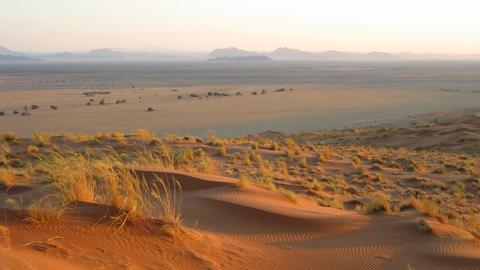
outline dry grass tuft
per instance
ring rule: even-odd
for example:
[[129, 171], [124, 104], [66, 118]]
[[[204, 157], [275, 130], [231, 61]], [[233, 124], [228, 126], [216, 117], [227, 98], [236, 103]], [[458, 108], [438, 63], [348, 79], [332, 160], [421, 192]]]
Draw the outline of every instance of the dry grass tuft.
[[422, 199], [412, 198], [411, 197], [410, 204], [410, 205], [419, 211], [430, 216], [434, 217], [438, 217], [440, 216], [440, 212], [438, 204], [431, 200], [420, 198]]
[[10, 131], [6, 131], [8, 132], [5, 132], [1, 134], [1, 138], [5, 141], [10, 142], [14, 142], [18, 140], [17, 136], [14, 132]]
[[27, 209], [29, 216], [26, 220], [35, 224], [43, 223], [51, 221], [60, 219], [63, 213], [66, 211], [67, 207], [62, 201], [58, 194], [52, 194], [39, 199], [30, 204]]
[[74, 202], [89, 202], [110, 205], [117, 209], [119, 214], [114, 219], [115, 224], [122, 226], [128, 221], [133, 222], [143, 219], [161, 219], [167, 226], [178, 226], [180, 222], [180, 205], [181, 188], [178, 182], [173, 179], [165, 180], [158, 178], [148, 180], [139, 177], [135, 172], [120, 161], [116, 155], [110, 154], [103, 154], [97, 157], [92, 157], [73, 152], [63, 154], [52, 152], [42, 158], [38, 168], [50, 177], [55, 193], [43, 199], [42, 204], [31, 206], [33, 220], [41, 220], [44, 215], [49, 218], [51, 213], [60, 212], [56, 211], [41, 212], [45, 209], [49, 210], [51, 205], [68, 205]]
[[139, 129], [135, 131], [134, 136], [135, 136], [142, 141], [146, 142], [154, 140], [157, 137], [155, 133], [148, 131], [150, 130], [144, 129]]
[[222, 157], [227, 157], [228, 155], [227, 150], [225, 146], [226, 145], [222, 145], [218, 147], [217, 150], [217, 154]]
[[40, 147], [47, 146], [51, 144], [51, 137], [54, 136], [50, 133], [46, 132], [34, 132], [32, 136], [33, 141], [36, 146]]
[[14, 183], [16, 178], [16, 173], [14, 169], [8, 168], [0, 168], [0, 185], [7, 187]]
[[290, 190], [282, 188], [279, 188], [278, 190], [287, 197], [290, 201], [294, 203], [298, 203], [299, 199], [298, 195], [294, 192]]
[[245, 188], [252, 182], [252, 178], [248, 175], [244, 174], [241, 174], [239, 179], [236, 185], [237, 187], [241, 189]]
[[374, 193], [367, 199], [367, 202], [363, 205], [362, 210], [366, 213], [375, 213], [381, 211], [391, 212], [391, 206], [390, 197], [384, 193], [379, 191]]
[[80, 142], [78, 143], [85, 142], [89, 142], [95, 140], [96, 138], [83, 133], [78, 134], [70, 133], [65, 133], [63, 136], [64, 139], [68, 141], [75, 142]]
[[118, 143], [122, 145], [127, 145], [128, 143], [127, 139], [126, 139], [124, 134], [120, 132], [114, 132], [111, 134], [111, 138], [114, 140]]
[[30, 155], [34, 155], [39, 153], [40, 149], [35, 145], [30, 145], [26, 147], [25, 152]]
[[4, 143], [0, 143], [0, 153], [1, 155], [6, 157], [10, 157], [12, 153], [12, 150], [10, 146], [7, 141], [2, 142]]

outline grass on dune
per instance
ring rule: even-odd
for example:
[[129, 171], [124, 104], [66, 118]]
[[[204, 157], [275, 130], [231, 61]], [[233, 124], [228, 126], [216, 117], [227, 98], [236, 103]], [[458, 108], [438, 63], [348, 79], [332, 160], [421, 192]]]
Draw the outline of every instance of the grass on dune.
[[[60, 153], [52, 151], [45, 155], [37, 165], [37, 169], [41, 171], [48, 176], [55, 191], [56, 192], [31, 205], [31, 209], [35, 220], [41, 220], [43, 216], [54, 217], [51, 212], [60, 212], [61, 209], [56, 209], [50, 206], [55, 205], [67, 206], [73, 202], [87, 202], [110, 205], [120, 212], [114, 219], [115, 223], [122, 226], [128, 221], [132, 222], [144, 219], [161, 219], [166, 225], [175, 226], [179, 225], [181, 214], [179, 208], [181, 193], [180, 184], [174, 179], [145, 179], [136, 174], [130, 167], [119, 160], [117, 156], [112, 154], [101, 154], [96, 157], [74, 152]], [[48, 211], [42, 214], [42, 209]]]
[[1, 134], [1, 138], [5, 141], [10, 142], [14, 142], [18, 140], [18, 139], [17, 135], [13, 132], [12, 131], [9, 131], [5, 132]]
[[64, 139], [68, 141], [75, 142], [80, 142], [78, 143], [85, 142], [90, 142], [96, 139], [95, 138], [95, 137], [82, 133], [77, 134], [71, 133], [65, 133], [63, 136]]
[[150, 141], [151, 141], [157, 137], [155, 133], [148, 131], [150, 130], [144, 129], [139, 129], [135, 131], [133, 135], [139, 139], [140, 140], [145, 142]]
[[47, 132], [35, 132], [32, 134], [32, 138], [35, 145], [39, 147], [47, 146], [51, 144], [51, 139], [53, 136], [51, 133]]
[[0, 185], [7, 187], [14, 183], [15, 182], [16, 174], [14, 169], [8, 168], [0, 168]]
[[40, 149], [36, 146], [34, 145], [30, 145], [25, 148], [25, 152], [30, 155], [34, 155], [38, 153], [39, 153]]

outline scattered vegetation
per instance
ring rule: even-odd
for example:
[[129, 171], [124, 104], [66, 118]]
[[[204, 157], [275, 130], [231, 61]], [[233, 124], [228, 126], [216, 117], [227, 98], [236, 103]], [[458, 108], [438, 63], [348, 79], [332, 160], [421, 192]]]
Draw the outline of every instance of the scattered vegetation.
[[33, 141], [36, 146], [41, 147], [50, 145], [51, 141], [52, 134], [47, 132], [34, 132], [32, 136]]
[[[0, 181], [3, 186], [8, 186], [22, 178], [32, 175], [41, 179], [46, 178], [55, 192], [29, 207], [37, 221], [43, 215], [53, 218], [71, 205], [79, 201], [112, 205], [118, 210], [116, 222], [120, 224], [149, 216], [151, 211], [164, 216], [157, 206], [142, 205], [147, 197], [152, 201], [152, 194], [163, 193], [162, 183], [169, 185], [168, 190], [175, 186], [173, 181], [156, 182], [156, 187], [144, 186], [142, 177], [131, 173], [127, 166], [154, 166], [191, 172], [216, 173], [240, 179], [236, 185], [240, 189], [252, 184], [279, 191], [294, 203], [300, 196], [311, 197], [321, 205], [342, 209], [349, 200], [358, 202], [357, 210], [366, 213], [405, 211], [412, 208], [446, 223], [457, 225], [479, 233], [480, 173], [480, 158], [473, 155], [378, 147], [350, 145], [332, 145], [306, 140], [304, 135], [300, 136], [268, 138], [247, 136], [227, 139], [221, 139], [210, 132], [207, 138], [183, 137], [169, 134], [159, 138], [148, 130], [140, 129], [129, 136], [119, 132], [90, 135], [68, 133], [58, 138], [47, 132], [37, 132], [30, 139], [20, 139], [12, 132], [0, 133]], [[143, 193], [135, 198], [130, 192]], [[295, 188], [290, 189], [284, 182], [290, 183]], [[256, 151], [261, 148], [273, 151]], [[47, 213], [40, 213], [43, 206]]]

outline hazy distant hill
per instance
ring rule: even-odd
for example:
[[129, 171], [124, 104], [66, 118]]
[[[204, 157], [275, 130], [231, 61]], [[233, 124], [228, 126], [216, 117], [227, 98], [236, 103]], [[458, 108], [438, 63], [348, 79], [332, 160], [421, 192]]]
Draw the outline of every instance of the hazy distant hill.
[[48, 55], [43, 56], [44, 59], [58, 61], [150, 61], [173, 60], [179, 60], [183, 59], [182, 57], [168, 54], [152, 52], [131, 52], [119, 51], [106, 48], [101, 49], [95, 49], [88, 52], [82, 53], [76, 53], [66, 52]]
[[231, 48], [215, 49], [208, 56], [211, 58], [234, 57], [259, 56], [266, 56], [272, 60], [289, 61], [328, 60], [386, 60], [403, 59], [402, 55], [398, 54], [397, 55], [380, 52], [361, 53], [345, 52], [330, 50], [322, 52], [308, 52], [297, 49], [284, 47], [280, 47], [271, 52], [266, 52], [262, 53], [243, 50], [233, 47], [229, 47]]
[[346, 52], [331, 50], [320, 52], [310, 52], [288, 47], [280, 47], [271, 52], [257, 52], [244, 50], [233, 47], [216, 49], [210, 52], [187, 52], [177, 51], [163, 52], [159, 49], [149, 49], [145, 52], [122, 49], [101, 48], [85, 52], [34, 53], [26, 53], [14, 51], [0, 45], [0, 61], [59, 61], [63, 62], [82, 61], [194, 61], [202, 61], [206, 60], [221, 61], [269, 61], [273, 60], [282, 61], [388, 61], [413, 60], [480, 60], [480, 54], [461, 55], [447, 54], [431, 54], [427, 53], [421, 54], [404, 52], [398, 53], [388, 53], [377, 51], [373, 51], [368, 53]]
[[42, 61], [39, 59], [25, 56], [9, 55], [4, 55], [0, 54], [0, 61], [6, 61], [10, 62], [11, 61]]
[[211, 58], [224, 57], [243, 57], [247, 56], [258, 55], [258, 53], [242, 50], [239, 49], [234, 47], [229, 47], [231, 48], [214, 49], [208, 56]]
[[283, 47], [281, 47], [271, 52], [266, 55], [274, 59], [281, 60], [301, 60], [315, 58], [315, 54], [313, 53], [303, 51], [296, 49], [289, 48]]
[[40, 59], [28, 56], [25, 54], [13, 51], [5, 47], [1, 46], [0, 47], [0, 61], [5, 62], [27, 61], [40, 61]]
[[211, 61], [219, 61], [238, 62], [247, 62], [266, 61], [272, 61], [272, 59], [264, 55], [251, 55], [247, 56], [229, 57], [228, 56], [222, 57], [216, 57], [208, 60]]
[[1, 46], [0, 47], [0, 55], [16, 55], [19, 54], [5, 47]]

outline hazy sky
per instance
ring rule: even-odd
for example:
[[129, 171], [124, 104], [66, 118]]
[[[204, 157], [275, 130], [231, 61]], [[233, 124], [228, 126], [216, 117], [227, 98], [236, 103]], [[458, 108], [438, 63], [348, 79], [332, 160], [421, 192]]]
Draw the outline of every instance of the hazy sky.
[[151, 48], [177, 50], [210, 50], [216, 48], [233, 46], [249, 50], [268, 51], [283, 46], [312, 51], [322, 51], [330, 49], [349, 51], [360, 51], [468, 53], [480, 53], [480, 0], [404, 0], [400, 1], [386, 0], [294, 0], [290, 1], [274, 0], [67, 0], [0, 0], [0, 44], [15, 50], [32, 51], [88, 50], [94, 48], [121, 48], [142, 49]]

